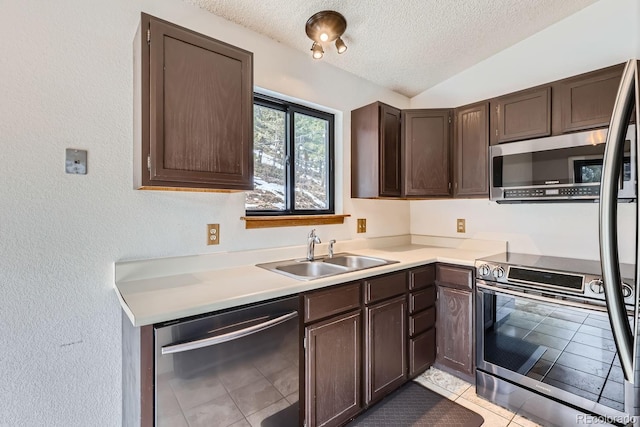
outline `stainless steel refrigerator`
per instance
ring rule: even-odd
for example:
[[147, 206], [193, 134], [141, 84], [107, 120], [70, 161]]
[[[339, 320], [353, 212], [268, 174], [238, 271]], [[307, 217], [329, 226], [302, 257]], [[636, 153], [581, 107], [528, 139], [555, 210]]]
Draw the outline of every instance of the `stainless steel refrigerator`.
[[[600, 253], [604, 286], [609, 318], [625, 380], [625, 411], [628, 417], [622, 424], [640, 427], [640, 324], [639, 300], [636, 300], [634, 309], [630, 311], [625, 306], [622, 291], [620, 266], [618, 249], [617, 196], [624, 155], [624, 142], [629, 123], [634, 117], [636, 124], [640, 124], [640, 96], [639, 61], [634, 59], [627, 62], [621, 81], [608, 133], [606, 149], [603, 162], [600, 203]], [[638, 200], [636, 200], [636, 229], [627, 231], [635, 233], [636, 246], [635, 255], [636, 262], [635, 275], [635, 295], [640, 295], [640, 260], [638, 248], [638, 220], [640, 212]], [[640, 133], [640, 126], [636, 126], [636, 133]], [[640, 135], [636, 136], [636, 143], [640, 142]], [[638, 166], [637, 156], [633, 161]]]

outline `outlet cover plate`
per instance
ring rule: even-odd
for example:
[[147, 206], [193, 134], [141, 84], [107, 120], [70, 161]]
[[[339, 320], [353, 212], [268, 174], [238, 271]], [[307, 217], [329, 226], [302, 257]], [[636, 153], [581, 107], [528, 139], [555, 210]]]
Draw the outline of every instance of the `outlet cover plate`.
[[466, 231], [466, 220], [464, 219], [457, 219], [457, 232], [460, 233], [465, 233]]
[[218, 245], [220, 241], [220, 238], [219, 234], [220, 230], [219, 228], [219, 224], [207, 224], [207, 245]]

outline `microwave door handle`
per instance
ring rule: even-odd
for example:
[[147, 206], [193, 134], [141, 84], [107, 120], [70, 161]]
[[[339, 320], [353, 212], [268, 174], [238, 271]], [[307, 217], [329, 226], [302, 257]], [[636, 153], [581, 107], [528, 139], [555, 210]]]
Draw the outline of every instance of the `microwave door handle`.
[[601, 183], [599, 236], [602, 273], [606, 300], [610, 322], [622, 369], [626, 380], [632, 383], [634, 379], [633, 370], [634, 358], [633, 337], [627, 316], [622, 293], [617, 233], [617, 183], [621, 170], [620, 159], [623, 155], [627, 126], [635, 99], [635, 84], [637, 69], [636, 61], [628, 61], [625, 67], [619, 88], [608, 133], [603, 162]]
[[260, 332], [283, 323], [298, 316], [298, 312], [294, 311], [284, 315], [270, 319], [264, 322], [244, 328], [239, 330], [189, 341], [166, 345], [161, 348], [161, 355], [178, 353], [212, 346], [244, 337]]

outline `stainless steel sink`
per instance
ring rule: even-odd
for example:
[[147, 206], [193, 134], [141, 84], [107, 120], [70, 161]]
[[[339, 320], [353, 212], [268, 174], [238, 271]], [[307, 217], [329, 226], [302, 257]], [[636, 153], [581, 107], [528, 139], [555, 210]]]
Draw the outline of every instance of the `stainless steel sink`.
[[304, 262], [296, 262], [275, 267], [276, 271], [288, 273], [295, 276], [315, 278], [321, 277], [347, 272], [347, 268], [342, 266], [329, 264], [323, 262], [313, 261], [308, 261]]
[[313, 261], [309, 261], [305, 259], [299, 260], [288, 260], [259, 264], [256, 266], [300, 280], [309, 280], [346, 273], [359, 270], [395, 263], [399, 261], [389, 260], [366, 256], [362, 256], [346, 253], [339, 253], [332, 257], [325, 257], [317, 258]]
[[389, 261], [379, 258], [346, 254], [341, 254], [330, 258], [323, 259], [323, 263], [328, 263], [334, 265], [338, 265], [346, 267], [352, 270], [359, 270], [389, 264]]

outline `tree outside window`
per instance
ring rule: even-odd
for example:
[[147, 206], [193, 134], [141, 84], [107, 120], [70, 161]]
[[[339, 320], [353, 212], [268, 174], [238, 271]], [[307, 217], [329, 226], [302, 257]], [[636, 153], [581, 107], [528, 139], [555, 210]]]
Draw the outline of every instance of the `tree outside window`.
[[298, 105], [255, 94], [254, 109], [254, 178], [255, 190], [247, 193], [246, 208], [248, 215], [270, 215], [334, 213], [333, 142], [333, 115]]

